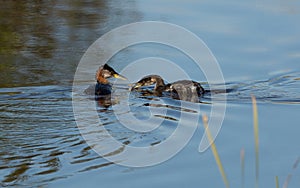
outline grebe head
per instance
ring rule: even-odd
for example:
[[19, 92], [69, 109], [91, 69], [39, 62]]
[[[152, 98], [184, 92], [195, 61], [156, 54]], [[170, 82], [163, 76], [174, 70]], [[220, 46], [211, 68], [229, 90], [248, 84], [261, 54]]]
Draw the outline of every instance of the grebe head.
[[108, 82], [107, 78], [111, 78], [112, 77], [124, 80], [127, 80], [127, 78], [119, 74], [112, 68], [109, 65], [105, 64], [101, 66], [100, 66], [98, 70], [97, 69], [96, 78], [97, 82], [100, 83], [107, 84]]
[[140, 88], [140, 87], [153, 85], [156, 84], [154, 90], [163, 90], [165, 86], [164, 80], [158, 75], [150, 75], [143, 77], [143, 78], [134, 84], [131, 88], [131, 90], [135, 90]]

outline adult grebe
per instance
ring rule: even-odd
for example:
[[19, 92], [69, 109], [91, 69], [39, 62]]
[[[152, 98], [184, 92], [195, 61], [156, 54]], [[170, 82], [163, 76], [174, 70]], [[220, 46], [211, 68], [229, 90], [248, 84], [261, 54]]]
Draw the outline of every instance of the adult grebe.
[[92, 85], [85, 90], [86, 95], [87, 94], [94, 95], [98, 96], [107, 95], [111, 94], [112, 86], [107, 79], [112, 77], [120, 79], [127, 80], [127, 78], [117, 73], [113, 68], [106, 64], [100, 66], [96, 73], [96, 75], [95, 77], [97, 82], [96, 85]]

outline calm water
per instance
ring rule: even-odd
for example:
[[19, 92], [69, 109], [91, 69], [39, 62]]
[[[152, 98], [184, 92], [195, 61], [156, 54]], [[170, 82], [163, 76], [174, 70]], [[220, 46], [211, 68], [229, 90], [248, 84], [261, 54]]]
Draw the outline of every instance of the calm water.
[[[144, 168], [131, 168], [119, 166], [104, 159], [91, 149], [82, 137], [75, 123], [72, 105], [72, 86], [74, 73], [82, 55], [93, 42], [105, 33], [121, 25], [137, 21], [154, 20], [164, 21], [180, 25], [192, 31], [206, 43], [216, 57], [223, 72], [227, 88], [233, 89], [228, 95], [226, 115], [221, 131], [215, 141], [231, 187], [243, 187], [240, 160], [240, 152], [243, 147], [245, 151], [245, 187], [255, 187], [255, 157], [252, 112], [250, 96], [255, 95], [258, 101], [260, 132], [260, 164], [259, 187], [275, 187], [275, 176], [279, 176], [279, 183], [281, 188], [289, 174], [293, 174], [288, 187], [300, 187], [300, 167], [293, 168], [294, 163], [300, 156], [299, 118], [300, 88], [300, 25], [297, 24], [300, 17], [300, 4], [295, 1], [265, 1], [230, 1], [222, 3], [215, 1], [148, 1], [103, 1], [29, 2], [20, 4], [14, 1], [1, 1], [0, 22], [0, 54], [1, 58], [0, 71], [0, 146], [0, 186], [25, 187], [152, 187], [184, 187], [225, 187], [210, 149], [203, 153], [198, 152], [199, 143], [204, 131], [201, 123], [188, 145], [172, 159], [156, 166]], [[130, 94], [130, 108], [140, 120], [149, 116], [149, 102], [157, 104], [151, 107], [157, 110], [156, 118], [165, 120], [162, 126], [153, 132], [142, 134], [129, 131], [118, 122], [111, 107], [97, 106], [99, 118], [114, 137], [126, 144], [137, 146], [155, 145], [166, 139], [175, 130], [182, 110], [191, 115], [196, 112], [193, 103], [189, 109], [180, 109], [180, 101], [152, 96], [144, 97], [137, 94]], [[117, 54], [109, 63], [119, 71], [120, 63], [128, 63], [140, 58], [152, 56], [162, 57], [178, 62], [192, 61], [176, 51], [162, 46], [144, 45], [131, 47]], [[116, 91], [115, 107], [121, 108], [128, 93], [126, 86], [122, 85]], [[201, 109], [201, 113], [210, 114], [211, 104], [197, 104]], [[204, 75], [192, 74], [191, 77], [202, 82], [204, 87], [208, 87]], [[77, 89], [79, 94], [94, 80], [88, 80]], [[159, 109], [169, 110], [167, 116], [160, 116]], [[211, 96], [207, 95], [201, 101], [209, 103]], [[92, 76], [96, 70], [88, 70]], [[186, 124], [192, 123], [186, 120]]]

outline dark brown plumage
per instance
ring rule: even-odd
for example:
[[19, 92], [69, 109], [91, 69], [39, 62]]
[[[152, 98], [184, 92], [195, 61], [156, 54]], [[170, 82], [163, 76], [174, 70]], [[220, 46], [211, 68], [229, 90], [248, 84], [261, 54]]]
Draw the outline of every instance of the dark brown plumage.
[[172, 83], [166, 84], [165, 83], [163, 79], [158, 75], [149, 75], [144, 77], [132, 86], [131, 90], [137, 90], [142, 87], [145, 86], [155, 85], [154, 88], [154, 94], [160, 95], [164, 92], [169, 92], [173, 98], [176, 98], [182, 100], [192, 101], [197, 100], [193, 98], [197, 98], [205, 93], [205, 91], [201, 85], [200, 83], [194, 81], [188, 80], [180, 80]]

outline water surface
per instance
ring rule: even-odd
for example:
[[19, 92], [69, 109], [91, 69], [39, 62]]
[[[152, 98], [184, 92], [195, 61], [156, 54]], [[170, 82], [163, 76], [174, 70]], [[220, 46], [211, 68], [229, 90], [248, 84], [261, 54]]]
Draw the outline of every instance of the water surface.
[[[203, 153], [198, 152], [199, 143], [204, 131], [202, 123], [198, 125], [197, 130], [188, 145], [174, 157], [166, 162], [152, 167], [142, 168], [130, 168], [116, 165], [104, 159], [91, 149], [81, 135], [75, 123], [72, 106], [72, 86], [74, 73], [82, 55], [91, 44], [103, 34], [118, 26], [136, 21], [155, 20], [170, 22], [184, 27], [192, 31], [206, 43], [216, 57], [223, 72], [227, 88], [232, 89], [228, 96], [226, 116], [221, 131], [216, 140], [216, 145], [232, 188], [242, 186], [242, 177], [240, 161], [240, 149], [245, 148], [245, 187], [255, 187], [255, 159], [251, 95], [255, 95], [258, 101], [259, 119], [260, 168], [259, 181], [260, 187], [275, 187], [275, 176], [279, 176], [279, 182], [281, 186], [289, 174], [293, 174], [288, 187], [298, 187], [300, 170], [292, 166], [299, 157], [299, 141], [300, 63], [300, 28], [299, 21], [300, 5], [294, 1], [235, 1], [224, 2], [210, 1], [150, 1], [107, 1], [27, 2], [22, 4], [12, 1], [3, 1], [1, 6], [0, 31], [1, 48], [0, 83], [0, 186], [25, 187], [37, 186], [54, 187], [95, 187], [100, 185], [104, 187], [184, 187], [220, 187], [224, 186], [215, 161], [210, 149]], [[188, 109], [182, 109], [178, 100], [153, 96], [144, 96], [132, 93], [130, 97], [130, 108], [139, 119], [146, 119], [149, 115], [149, 103], [156, 113], [154, 117], [165, 122], [157, 130], [147, 133], [136, 133], [128, 130], [117, 121], [112, 107], [96, 106], [99, 116], [105, 127], [117, 139], [126, 145], [141, 146], [155, 145], [166, 139], [176, 128], [181, 113], [195, 114], [195, 103]], [[157, 56], [169, 59], [183, 66], [191, 60], [173, 49], [158, 45], [144, 45], [132, 47], [119, 53], [108, 63], [120, 72], [122, 65], [149, 56]], [[115, 89], [117, 100], [114, 105], [121, 108], [129, 92], [125, 86]], [[202, 113], [209, 114], [211, 108], [209, 95], [205, 95], [198, 105]], [[187, 66], [192, 78], [202, 83], [204, 87], [208, 87], [205, 76]], [[82, 84], [78, 89], [78, 97], [84, 97], [79, 93], [95, 80], [91, 79]], [[176, 76], [169, 76], [168, 81], [175, 81]], [[161, 114], [161, 110], [168, 110], [167, 116]], [[94, 75], [95, 70], [88, 70], [89, 75]], [[192, 123], [186, 120], [186, 124]]]

